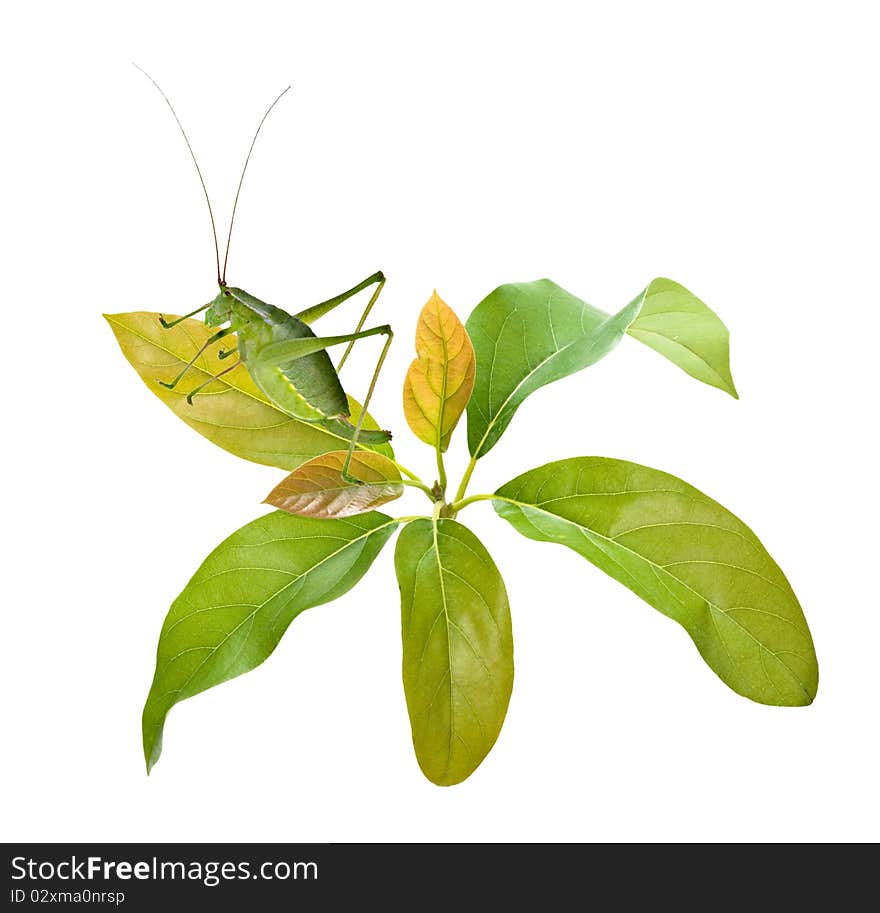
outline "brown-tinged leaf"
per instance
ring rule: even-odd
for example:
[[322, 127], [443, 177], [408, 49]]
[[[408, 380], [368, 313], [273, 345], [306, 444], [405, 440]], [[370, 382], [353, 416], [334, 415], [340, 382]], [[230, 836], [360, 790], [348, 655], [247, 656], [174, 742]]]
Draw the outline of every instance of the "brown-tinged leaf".
[[369, 511], [401, 496], [404, 490], [397, 467], [383, 455], [372, 452], [353, 453], [349, 474], [365, 484], [354, 484], [346, 481], [341, 473], [347, 451], [334, 451], [314, 458], [303, 464], [287, 476], [266, 498], [265, 502], [293, 514], [326, 519], [344, 518]]
[[454, 312], [435, 292], [421, 311], [416, 332], [416, 349], [419, 357], [409, 366], [404, 385], [404, 412], [411, 429], [422, 441], [443, 451], [447, 450], [452, 433], [467, 405], [474, 387], [475, 369], [474, 351], [467, 331]]

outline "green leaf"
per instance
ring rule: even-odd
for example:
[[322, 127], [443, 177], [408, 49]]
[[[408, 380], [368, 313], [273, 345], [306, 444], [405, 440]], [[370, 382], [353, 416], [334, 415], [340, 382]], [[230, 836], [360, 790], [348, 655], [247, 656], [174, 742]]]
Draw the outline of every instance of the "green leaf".
[[618, 580], [659, 611], [681, 624], [692, 638], [704, 660], [731, 689], [755, 701], [775, 705], [805, 705], [812, 702], [818, 686], [818, 668], [811, 636], [800, 606], [786, 578], [752, 531], [725, 508], [674, 476], [634, 463], [600, 457], [582, 457], [550, 463], [521, 475], [496, 491], [495, 510], [527, 538], [566, 545]]
[[667, 279], [655, 279], [638, 297], [613, 316], [582, 301], [547, 279], [533, 282], [502, 285], [487, 296], [474, 310], [465, 324], [476, 354], [475, 388], [468, 406], [468, 441], [471, 456], [481, 458], [494, 446], [524, 399], [540, 387], [573, 374], [597, 362], [615, 348], [626, 331], [656, 350], [693, 376], [736, 395], [729, 369], [728, 330], [706, 305], [681, 286]]
[[[244, 366], [240, 366], [195, 397], [191, 406], [185, 394], [229, 365], [219, 360], [219, 351], [236, 347], [236, 337], [231, 335], [204, 353], [177, 388], [170, 390], [160, 385], [160, 381], [170, 381], [193, 356], [215, 330], [192, 318], [168, 329], [162, 327], [157, 313], [133, 312], [105, 316], [125, 356], [151, 391], [183, 421], [221, 448], [250, 461], [291, 470], [315, 456], [349, 446], [346, 440], [318, 426], [301, 422], [281, 411], [265, 397], [252, 380]], [[393, 458], [391, 446], [384, 444], [367, 448]], [[353, 421], [361, 408], [349, 398]], [[375, 429], [379, 426], [368, 415], [363, 427]]]
[[341, 474], [348, 451], [335, 451], [314, 458], [300, 466], [279, 483], [266, 498], [265, 502], [293, 514], [322, 518], [342, 518], [366, 512], [400, 497], [404, 491], [400, 474], [395, 464], [379, 453], [364, 452], [352, 454], [349, 473], [361, 483], [347, 482]]
[[638, 316], [626, 332], [664, 356], [694, 378], [724, 391], [738, 399], [729, 364], [729, 332], [718, 316], [699, 299], [678, 283], [668, 279], [656, 278], [636, 300], [642, 302]]
[[168, 712], [178, 702], [257, 667], [272, 653], [291, 621], [303, 610], [331, 601], [351, 589], [365, 573], [398, 523], [377, 511], [343, 520], [316, 520], [276, 511], [239, 529], [210, 554], [169, 609], [159, 640], [155, 674], [143, 713], [143, 743], [148, 772], [160, 756], [164, 723]]
[[542, 386], [570, 375], [595, 363], [615, 347], [638, 312], [640, 304], [637, 300], [612, 317], [580, 300], [548, 279], [533, 282], [502, 285], [479, 303], [467, 320], [466, 327], [474, 348], [477, 364], [474, 391], [468, 406], [468, 442], [471, 455], [477, 458], [484, 456], [495, 444], [526, 397]]
[[507, 595], [500, 573], [481, 542], [465, 527], [452, 519], [419, 519], [408, 524], [400, 535], [394, 556], [400, 589], [403, 644], [403, 680], [417, 760], [426, 777], [438, 785], [452, 785], [466, 779], [484, 759], [498, 737], [507, 709], [513, 682], [513, 640]]

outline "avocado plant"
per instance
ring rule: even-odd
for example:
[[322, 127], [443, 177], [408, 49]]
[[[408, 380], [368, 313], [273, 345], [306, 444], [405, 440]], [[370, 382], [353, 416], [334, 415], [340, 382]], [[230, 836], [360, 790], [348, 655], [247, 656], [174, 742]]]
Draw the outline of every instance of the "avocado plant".
[[[505, 583], [490, 553], [463, 520], [468, 505], [489, 500], [497, 514], [528, 539], [567, 546], [684, 628], [707, 665], [735, 692], [758, 703], [781, 706], [810, 705], [817, 691], [818, 667], [812, 639], [798, 600], [782, 572], [750, 528], [720, 504], [671, 474], [625, 460], [580, 455], [532, 468], [486, 493], [467, 493], [475, 465], [496, 445], [524, 400], [539, 388], [596, 364], [629, 334], [692, 376], [737, 398], [729, 364], [729, 333], [717, 315], [682, 285], [660, 277], [614, 315], [592, 306], [548, 280], [500, 285], [477, 305], [464, 325], [435, 291], [419, 314], [415, 357], [406, 374], [403, 387], [404, 414], [414, 435], [434, 451], [437, 478], [424, 479], [398, 462], [390, 445], [362, 439], [345, 465], [350, 442], [328, 427], [303, 422], [281, 408], [253, 380], [244, 364], [224, 372], [220, 354], [204, 346], [213, 330], [201, 322], [141, 312], [106, 316], [125, 356], [152, 392], [189, 425], [225, 451], [288, 472], [264, 500], [275, 509], [233, 532], [207, 557], [170, 607], [159, 637], [154, 678], [143, 711], [143, 744], [148, 772], [160, 756], [165, 719], [175, 704], [257, 667], [271, 654], [294, 619], [305, 610], [327, 603], [352, 590], [398, 528], [395, 563], [401, 606], [403, 684], [416, 758], [426, 778], [439, 785], [459, 784], [477, 768], [498, 738], [510, 699], [514, 674], [511, 614]], [[470, 461], [458, 486], [449, 485], [443, 460], [457, 425], [466, 411]], [[392, 516], [377, 509], [402, 496], [407, 487], [419, 489], [427, 499], [424, 515]], [[210, 390], [187, 402], [187, 390], [162, 384], [176, 370], [188, 365], [195, 386], [215, 378]], [[351, 416], [371, 430], [380, 426], [350, 399]]]

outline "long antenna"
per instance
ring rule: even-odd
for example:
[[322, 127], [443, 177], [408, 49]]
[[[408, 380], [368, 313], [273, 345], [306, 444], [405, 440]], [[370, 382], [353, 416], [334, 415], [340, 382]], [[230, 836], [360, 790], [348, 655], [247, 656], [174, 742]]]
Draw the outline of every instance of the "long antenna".
[[220, 271], [219, 248], [214, 214], [204, 179], [194, 152], [184, 128], [171, 102], [166, 94], [150, 74], [134, 62], [133, 65], [149, 79], [162, 96], [172, 113], [182, 134], [197, 171], [207, 204], [211, 222], [215, 251], [218, 284], [222, 281]]
[[238, 201], [246, 171], [257, 139], [265, 121], [277, 103], [289, 90], [292, 87], [289, 85], [278, 95], [266, 111], [260, 121], [249, 148], [244, 164], [235, 197], [231, 215], [221, 278], [220, 279], [221, 284], [225, 283], [226, 270], [232, 233]]

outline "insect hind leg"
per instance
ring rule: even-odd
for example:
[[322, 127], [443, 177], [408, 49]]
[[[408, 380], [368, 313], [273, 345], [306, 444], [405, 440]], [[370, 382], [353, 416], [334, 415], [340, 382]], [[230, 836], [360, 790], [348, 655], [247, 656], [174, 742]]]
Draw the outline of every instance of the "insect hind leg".
[[[369, 314], [376, 302], [383, 289], [386, 280], [384, 275], [381, 272], [376, 274], [378, 283], [367, 304], [355, 328], [355, 333], [360, 332], [364, 325]], [[337, 374], [341, 371], [354, 345], [356, 340], [352, 339], [346, 348], [336, 367]]]
[[301, 337], [283, 340], [265, 346], [261, 351], [259, 356], [263, 364], [270, 366], [282, 364], [328, 348], [332, 346], [372, 336], [381, 335], [386, 336], [386, 340], [376, 364], [362, 408], [349, 441], [349, 445], [342, 471], [343, 479], [352, 484], [362, 484], [362, 480], [358, 480], [348, 473], [353, 451], [357, 445], [364, 419], [382, 367], [393, 338], [393, 332], [389, 324], [386, 324], [369, 329], [333, 337]]
[[354, 450], [357, 445], [363, 423], [367, 414], [370, 401], [376, 386], [379, 375], [393, 339], [393, 332], [390, 326], [386, 325], [377, 329], [385, 335], [386, 339], [376, 365], [359, 415], [354, 427], [354, 431], [347, 450], [341, 473], [343, 480], [351, 484], [364, 484], [363, 480], [357, 479], [349, 473], [350, 466]]

